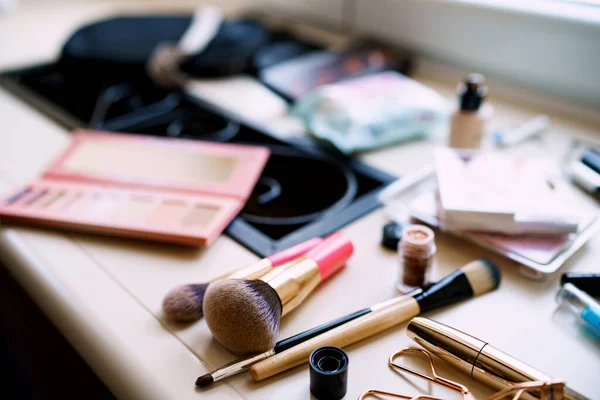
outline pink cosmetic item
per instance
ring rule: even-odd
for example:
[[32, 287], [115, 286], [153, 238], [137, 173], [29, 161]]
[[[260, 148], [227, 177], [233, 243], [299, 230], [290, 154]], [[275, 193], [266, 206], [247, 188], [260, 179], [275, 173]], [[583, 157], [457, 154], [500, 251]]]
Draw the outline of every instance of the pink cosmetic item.
[[212, 243], [241, 209], [252, 190], [269, 157], [268, 149], [256, 146], [211, 143], [191, 140], [152, 138], [134, 135], [79, 130], [74, 133], [71, 144], [40, 178], [0, 202], [0, 219], [4, 222], [18, 222], [190, 245], [207, 246]]
[[472, 231], [518, 235], [528, 234], [543, 235], [565, 235], [576, 233], [584, 217], [579, 210], [571, 208], [552, 182], [559, 173], [553, 160], [542, 157], [525, 157], [494, 152], [475, 154], [465, 160], [458, 151], [447, 148], [436, 148], [434, 154], [439, 195], [438, 202], [440, 228], [447, 231]]
[[[578, 233], [569, 235], [552, 236], [546, 235], [539, 236], [533, 235], [510, 235], [463, 231], [457, 231], [451, 232], [452, 235], [460, 237], [504, 256], [521, 264], [520, 272], [528, 278], [538, 280], [543, 279], [557, 270], [600, 229], [600, 219], [594, 214], [590, 214], [582, 222]], [[416, 196], [408, 205], [412, 217], [432, 227], [440, 226], [434, 191], [426, 191]]]
[[[567, 209], [576, 210], [581, 217], [577, 232], [565, 235], [512, 235], [493, 233], [466, 231], [451, 231], [447, 233], [464, 239], [519, 263], [519, 272], [530, 279], [541, 280], [556, 272], [568, 259], [600, 230], [600, 219], [597, 211], [591, 201], [580, 193], [566, 181], [558, 178], [552, 179], [555, 200], [560, 199]], [[413, 223], [423, 223], [428, 226], [442, 230], [439, 205], [437, 179], [429, 174], [425, 174], [411, 181], [410, 190], [397, 190], [392, 196], [382, 199], [385, 203], [384, 213], [390, 220], [405, 224], [408, 219]]]

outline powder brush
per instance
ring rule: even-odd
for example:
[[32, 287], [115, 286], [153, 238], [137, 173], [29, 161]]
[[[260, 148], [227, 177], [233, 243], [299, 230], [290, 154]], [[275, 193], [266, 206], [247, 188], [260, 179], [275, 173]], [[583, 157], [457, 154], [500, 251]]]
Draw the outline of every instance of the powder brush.
[[202, 317], [203, 313], [203, 303], [205, 294], [209, 284], [225, 279], [256, 279], [271, 271], [274, 267], [278, 267], [290, 262], [302, 256], [322, 242], [324, 239], [316, 237], [265, 258], [205, 283], [180, 285], [170, 290], [165, 297], [162, 304], [163, 312], [166, 318], [172, 321], [179, 322], [192, 322]]
[[274, 270], [269, 276], [255, 280], [227, 279], [211, 284], [206, 292], [203, 307], [206, 322], [214, 337], [220, 344], [235, 354], [244, 355], [268, 351], [274, 347], [279, 331], [280, 319], [301, 304], [318, 285], [343, 267], [353, 251], [353, 245], [345, 234], [338, 232], [328, 237], [320, 244], [281, 271]]
[[462, 267], [425, 290], [409, 296], [401, 296], [391, 300], [385, 305], [370, 313], [364, 315], [291, 348], [257, 363], [250, 368], [250, 374], [254, 380], [262, 380], [307, 362], [310, 354], [315, 349], [322, 346], [331, 346], [344, 347], [379, 333], [394, 326], [398, 325], [424, 312], [462, 300], [481, 295], [495, 289], [499, 286], [501, 276], [498, 267], [489, 260], [478, 259]]

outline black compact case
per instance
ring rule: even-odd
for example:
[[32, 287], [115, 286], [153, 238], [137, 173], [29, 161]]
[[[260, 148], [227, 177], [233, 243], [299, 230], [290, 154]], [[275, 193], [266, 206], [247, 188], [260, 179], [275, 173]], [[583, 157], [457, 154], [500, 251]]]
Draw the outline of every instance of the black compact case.
[[[385, 173], [354, 160], [318, 148], [312, 141], [305, 139], [284, 140], [269, 132], [268, 128], [256, 126], [212, 105], [177, 90], [166, 90], [156, 87], [139, 67], [130, 66], [95, 69], [93, 74], [74, 70], [73, 64], [62, 59], [54, 63], [5, 72], [0, 75], [0, 85], [67, 128], [85, 127], [109, 131], [171, 137], [235, 143], [255, 144], [269, 147], [272, 154], [265, 169], [245, 207], [226, 230], [227, 234], [260, 256], [266, 256], [316, 236], [323, 236], [333, 232], [379, 206], [376, 194], [395, 178]], [[313, 46], [298, 40], [298, 47]]]

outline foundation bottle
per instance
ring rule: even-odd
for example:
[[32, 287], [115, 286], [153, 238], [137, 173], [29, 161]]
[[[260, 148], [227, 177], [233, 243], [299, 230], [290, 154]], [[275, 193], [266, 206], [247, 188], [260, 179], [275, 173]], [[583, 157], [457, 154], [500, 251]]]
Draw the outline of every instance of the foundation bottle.
[[472, 149], [478, 149], [481, 145], [487, 122], [493, 116], [493, 107], [485, 101], [487, 93], [487, 88], [484, 76], [480, 74], [474, 73], [468, 76], [465, 81], [458, 85], [458, 95], [459, 105], [457, 110], [453, 114], [451, 118], [449, 146], [453, 148]]

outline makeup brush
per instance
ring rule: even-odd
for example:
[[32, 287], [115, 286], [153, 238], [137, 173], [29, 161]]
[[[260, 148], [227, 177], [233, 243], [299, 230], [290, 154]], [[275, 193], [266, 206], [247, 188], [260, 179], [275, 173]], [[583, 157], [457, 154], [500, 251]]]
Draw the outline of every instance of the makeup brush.
[[203, 309], [206, 322], [215, 339], [234, 354], [243, 355], [268, 351], [274, 347], [279, 331], [280, 318], [295, 308], [323, 281], [342, 268], [353, 251], [353, 244], [343, 233], [339, 232], [331, 235], [318, 245], [280, 273], [269, 279], [248, 280], [228, 279], [216, 282], [208, 287], [204, 300]]
[[344, 347], [374, 335], [417, 316], [422, 312], [427, 311], [465, 299], [480, 295], [497, 288], [500, 282], [501, 275], [497, 266], [489, 260], [480, 259], [467, 264], [420, 293], [390, 300], [385, 306], [317, 336], [294, 347], [255, 364], [250, 369], [250, 374], [254, 380], [262, 380], [307, 362], [310, 354], [315, 349], [322, 346], [331, 346]]
[[[213, 383], [249, 370], [252, 365], [258, 362], [280, 353], [310, 339], [330, 330], [387, 305], [388, 301], [386, 301], [364, 309], [360, 310], [310, 329], [285, 339], [278, 341], [271, 350], [231, 362], [211, 372], [198, 377], [196, 381], [196, 386], [203, 387], [209, 386]], [[402, 296], [408, 296], [415, 295], [424, 289], [418, 288]]]
[[323, 239], [316, 237], [258, 261], [205, 283], [180, 285], [169, 291], [165, 297], [162, 304], [164, 314], [167, 319], [178, 322], [189, 322], [194, 321], [202, 317], [203, 313], [202, 309], [204, 297], [207, 289], [210, 284], [223, 279], [257, 279], [270, 271], [274, 268], [290, 262], [305, 254], [323, 241]]

